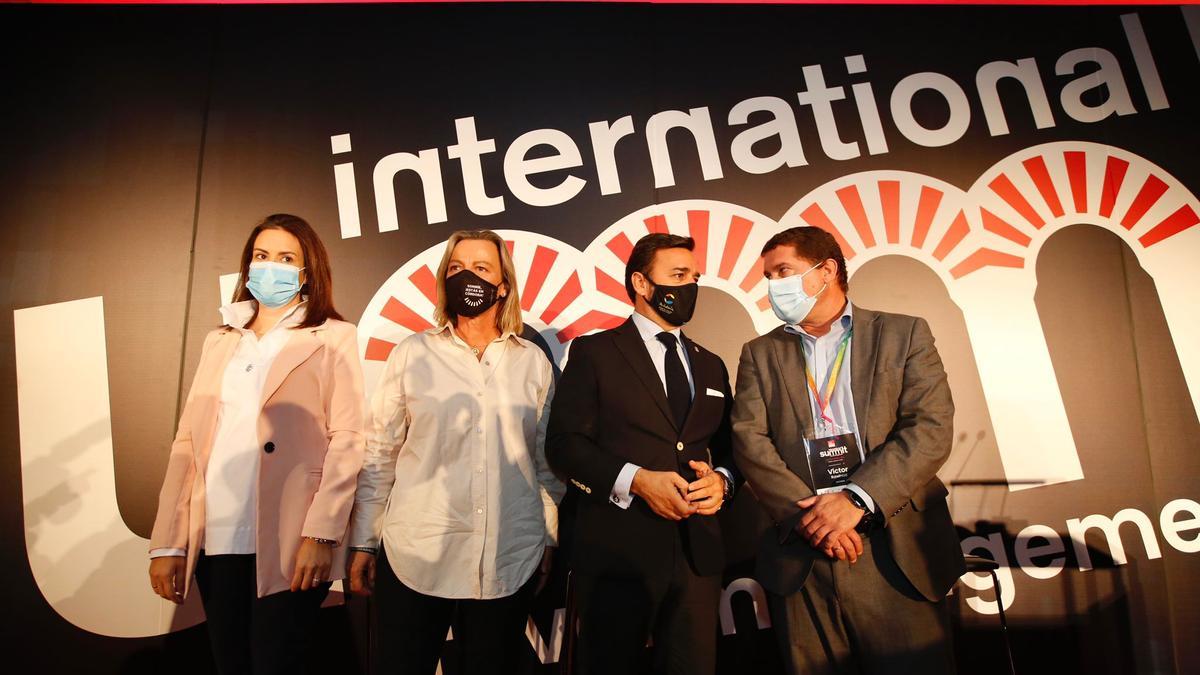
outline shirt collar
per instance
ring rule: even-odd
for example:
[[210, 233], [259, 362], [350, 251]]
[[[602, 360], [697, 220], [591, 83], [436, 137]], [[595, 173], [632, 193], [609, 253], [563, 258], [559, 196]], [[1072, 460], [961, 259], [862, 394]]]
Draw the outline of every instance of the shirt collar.
[[[430, 335], [437, 336], [441, 336], [466, 346], [466, 342], [454, 331], [451, 328], [450, 321], [441, 326], [428, 329], [425, 332]], [[519, 346], [524, 346], [520, 337], [514, 332], [510, 331], [506, 331], [492, 342], [510, 341]]]
[[[841, 327], [839, 333], [843, 332], [851, 326], [853, 318], [852, 313], [852, 302], [847, 298], [845, 307], [838, 321]], [[811, 338], [816, 340], [816, 336], [812, 336], [801, 328], [799, 324], [790, 324], [785, 326], [785, 331], [789, 333]]]
[[[254, 299], [226, 304], [220, 307], [219, 311], [226, 325], [241, 330], [246, 330], [246, 326], [256, 313], [257, 305]], [[298, 325], [303, 322], [306, 312], [307, 296], [302, 296], [301, 301], [282, 316], [273, 328], [277, 327], [290, 328]]]
[[[632, 315], [632, 319], [643, 341], [648, 342], [657, 341], [657, 335], [665, 331], [663, 328], [650, 319], [635, 311]], [[681, 340], [681, 328], [677, 327], [665, 332], [668, 332], [675, 336], [676, 340]]]

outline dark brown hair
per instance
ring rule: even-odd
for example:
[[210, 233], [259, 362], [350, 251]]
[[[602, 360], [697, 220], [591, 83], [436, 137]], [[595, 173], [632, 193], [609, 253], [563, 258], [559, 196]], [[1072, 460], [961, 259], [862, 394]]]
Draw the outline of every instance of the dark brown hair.
[[765, 256], [767, 252], [780, 246], [792, 246], [798, 257], [811, 262], [814, 266], [832, 258], [838, 267], [838, 282], [843, 291], [848, 291], [848, 278], [843, 254], [833, 235], [818, 227], [798, 226], [781, 231], [770, 238], [763, 247], [760, 256]]
[[658, 250], [674, 248], [682, 248], [690, 251], [694, 250], [695, 243], [691, 237], [662, 233], [653, 233], [642, 237], [634, 246], [626, 264], [625, 277], [625, 284], [628, 295], [631, 301], [635, 301], [636, 295], [632, 281], [633, 272], [639, 272], [649, 280], [649, 271]]
[[329, 319], [344, 320], [333, 306], [331, 271], [327, 252], [318, 235], [304, 219], [290, 214], [272, 214], [260, 221], [252, 230], [244, 246], [239, 265], [240, 277], [233, 295], [234, 302], [254, 299], [246, 285], [256, 239], [262, 231], [270, 229], [282, 230], [294, 236], [300, 243], [306, 279], [300, 292], [308, 297], [303, 321], [298, 327], [311, 327], [320, 325]]

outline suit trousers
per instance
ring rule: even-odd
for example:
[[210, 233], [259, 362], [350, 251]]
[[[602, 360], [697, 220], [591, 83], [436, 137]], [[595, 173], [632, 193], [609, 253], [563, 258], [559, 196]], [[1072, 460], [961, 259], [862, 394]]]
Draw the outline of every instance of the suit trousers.
[[674, 550], [671, 576], [658, 579], [598, 574], [576, 574], [576, 594], [580, 626], [577, 671], [589, 675], [634, 675], [645, 671], [646, 644], [653, 639], [652, 672], [676, 675], [710, 675], [714, 672], [718, 606], [721, 590], [720, 575], [703, 576], [696, 574], [683, 546], [686, 531], [681, 523], [674, 531]]
[[914, 589], [892, 559], [884, 532], [877, 531], [864, 540], [864, 552], [855, 564], [823, 558], [817, 561], [803, 587], [797, 592], [785, 597], [769, 593], [768, 603], [783, 662], [789, 675], [901, 675], [905, 674], [934, 675], [954, 672], [953, 651], [949, 642], [947, 600], [931, 603]]
[[206, 616], [214, 660], [219, 675], [292, 675], [305, 672], [321, 605], [328, 593], [331, 584], [324, 583], [311, 590], [294, 592], [288, 590], [257, 598], [256, 555], [206, 555], [202, 552], [197, 563], [196, 578]]
[[451, 626], [461, 661], [453, 672], [468, 675], [510, 675], [519, 671], [531, 648], [525, 633], [538, 577], [536, 573], [514, 594], [506, 597], [486, 600], [444, 598], [422, 594], [410, 588], [398, 579], [381, 549], [377, 563], [374, 596], [376, 611], [373, 668], [374, 675], [431, 675], [435, 673]]

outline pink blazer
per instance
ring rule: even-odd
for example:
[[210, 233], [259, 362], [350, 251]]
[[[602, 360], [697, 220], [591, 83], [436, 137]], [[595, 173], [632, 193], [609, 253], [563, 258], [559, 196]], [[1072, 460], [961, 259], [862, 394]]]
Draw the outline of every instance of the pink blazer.
[[[347, 550], [341, 546], [347, 531], [358, 475], [364, 456], [362, 371], [358, 357], [355, 325], [330, 319], [320, 326], [296, 329], [271, 366], [264, 389], [257, 434], [262, 449], [258, 486], [257, 537], [257, 593], [259, 597], [289, 589], [296, 555], [303, 536], [337, 540], [331, 577], [341, 579]], [[204, 542], [206, 469], [216, 430], [223, 373], [242, 334], [226, 327], [208, 333], [172, 447], [151, 539], [151, 548], [179, 548], [187, 550], [185, 594], [189, 591], [198, 556]]]

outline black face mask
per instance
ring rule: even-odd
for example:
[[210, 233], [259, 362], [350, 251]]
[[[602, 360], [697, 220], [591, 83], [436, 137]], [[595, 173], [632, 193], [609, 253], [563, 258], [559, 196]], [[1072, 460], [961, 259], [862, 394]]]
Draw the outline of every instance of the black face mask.
[[687, 323], [692, 318], [696, 305], [698, 293], [698, 283], [692, 283], [674, 286], [655, 285], [654, 290], [648, 301], [650, 305], [664, 321], [675, 326], [681, 326]]
[[468, 270], [463, 270], [446, 279], [444, 284], [448, 311], [458, 316], [474, 317], [486, 311], [498, 301], [498, 286], [494, 285]]

